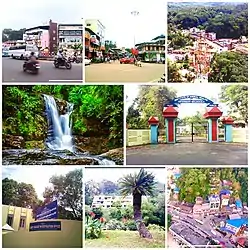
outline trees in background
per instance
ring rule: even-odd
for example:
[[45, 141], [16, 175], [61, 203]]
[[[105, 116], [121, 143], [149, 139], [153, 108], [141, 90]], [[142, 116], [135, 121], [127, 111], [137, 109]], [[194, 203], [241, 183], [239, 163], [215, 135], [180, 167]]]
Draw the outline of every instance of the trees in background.
[[208, 77], [208, 81], [211, 82], [227, 82], [225, 83], [232, 82], [247, 83], [248, 81], [248, 55], [242, 54], [235, 52], [229, 51], [227, 52], [223, 52], [219, 54], [214, 55], [210, 64], [210, 72]]
[[221, 102], [225, 103], [229, 107], [229, 111], [231, 116], [238, 120], [244, 120], [245, 123], [248, 124], [248, 86], [246, 85], [223, 85], [221, 88], [220, 98]]

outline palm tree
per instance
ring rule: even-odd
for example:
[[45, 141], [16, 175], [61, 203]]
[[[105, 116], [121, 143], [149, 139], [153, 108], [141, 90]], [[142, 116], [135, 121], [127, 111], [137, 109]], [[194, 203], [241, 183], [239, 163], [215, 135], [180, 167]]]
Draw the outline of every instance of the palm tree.
[[143, 222], [142, 217], [141, 208], [142, 200], [142, 196], [152, 196], [154, 193], [156, 183], [154, 179], [155, 177], [153, 174], [146, 171], [142, 168], [138, 174], [136, 173], [127, 175], [120, 179], [119, 185], [121, 194], [125, 196], [132, 194], [133, 196], [133, 206], [134, 218], [140, 237], [151, 239], [152, 239], [152, 235], [151, 234], [148, 230]]

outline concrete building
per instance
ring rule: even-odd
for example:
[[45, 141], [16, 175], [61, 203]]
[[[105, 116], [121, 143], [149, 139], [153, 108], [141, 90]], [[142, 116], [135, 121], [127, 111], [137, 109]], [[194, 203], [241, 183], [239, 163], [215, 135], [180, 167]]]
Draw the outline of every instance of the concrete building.
[[130, 205], [133, 205], [133, 196], [129, 196], [125, 197], [121, 196], [111, 196], [101, 195], [97, 195], [96, 197], [95, 195], [92, 203], [92, 207], [96, 207], [96, 208], [100, 207], [105, 208], [110, 208], [114, 202], [120, 202], [122, 207], [126, 207]]
[[67, 48], [73, 45], [78, 44], [83, 44], [83, 24], [59, 24], [58, 27], [58, 46]]
[[26, 43], [27, 44], [36, 44], [39, 49], [41, 49], [48, 48], [50, 52], [54, 52], [57, 50], [58, 40], [58, 36], [57, 23], [53, 22], [50, 20], [48, 25], [43, 25], [30, 28], [25, 30], [24, 34], [23, 35], [23, 39]]
[[30, 221], [31, 222], [35, 221], [34, 220], [32, 216], [32, 209], [26, 208], [18, 207], [7, 205], [2, 205], [2, 225], [3, 227], [6, 223], [7, 224], [12, 227], [15, 231], [24, 230], [29, 230]]
[[101, 22], [100, 20], [96, 19], [87, 19], [85, 22], [85, 27], [89, 29], [95, 33], [100, 39], [99, 42], [100, 40], [100, 45], [103, 46], [104, 46], [105, 42], [105, 27]]

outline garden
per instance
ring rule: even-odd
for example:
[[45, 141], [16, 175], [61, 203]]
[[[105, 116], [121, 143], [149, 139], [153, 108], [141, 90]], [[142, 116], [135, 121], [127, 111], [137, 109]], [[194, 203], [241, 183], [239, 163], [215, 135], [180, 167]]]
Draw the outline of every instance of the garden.
[[[101, 185], [103, 192], [98, 192], [98, 183], [88, 182], [85, 186], [85, 239], [85, 247], [110, 247], [143, 248], [165, 248], [165, 203], [164, 184], [154, 182], [154, 176], [143, 169], [136, 175], [128, 175], [119, 180], [117, 185], [108, 181], [104, 181]], [[107, 199], [111, 199], [115, 200], [111, 206], [107, 205], [97, 206], [95, 201], [100, 198]], [[122, 199], [118, 200], [117, 197], [128, 197], [132, 194], [131, 204], [127, 203]], [[106, 183], [106, 187], [102, 184]]]

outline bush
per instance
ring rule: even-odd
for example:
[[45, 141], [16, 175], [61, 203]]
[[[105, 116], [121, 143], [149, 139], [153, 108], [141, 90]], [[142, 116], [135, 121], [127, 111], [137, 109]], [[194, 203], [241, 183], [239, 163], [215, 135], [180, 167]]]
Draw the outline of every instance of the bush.
[[124, 224], [127, 230], [134, 231], [138, 230], [137, 229], [137, 227], [135, 221], [131, 220], [129, 220], [124, 223]]
[[100, 238], [102, 231], [102, 223], [97, 219], [93, 219], [90, 217], [86, 217], [85, 226], [85, 238], [88, 239], [95, 239]]
[[147, 230], [154, 230], [161, 231], [165, 231], [165, 228], [162, 226], [161, 226], [154, 224], [149, 224], [147, 228], [149, 229]]
[[123, 222], [119, 221], [115, 219], [110, 220], [109, 222], [107, 222], [105, 226], [106, 230], [126, 230], [126, 228]]

